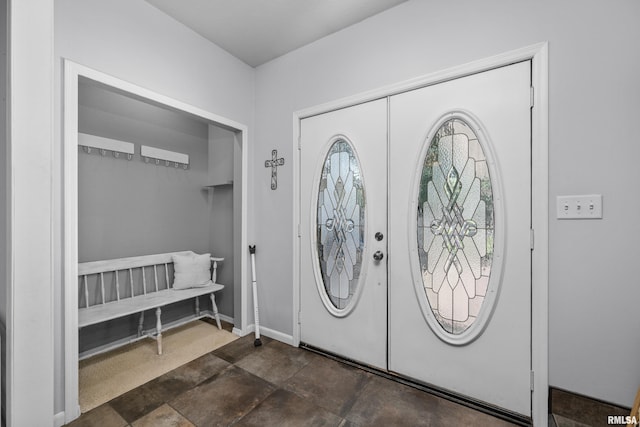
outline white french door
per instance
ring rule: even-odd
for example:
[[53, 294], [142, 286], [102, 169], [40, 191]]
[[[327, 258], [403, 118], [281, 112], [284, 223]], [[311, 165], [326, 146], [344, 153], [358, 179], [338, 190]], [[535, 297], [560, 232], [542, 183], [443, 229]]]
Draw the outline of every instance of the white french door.
[[527, 416], [531, 415], [531, 180], [530, 65], [527, 61], [394, 96], [390, 98], [389, 285], [389, 370]]
[[526, 416], [531, 416], [531, 169], [530, 60], [395, 95], [301, 120], [300, 201], [300, 342]]
[[386, 239], [387, 213], [387, 99], [382, 99], [301, 120], [300, 197], [300, 229], [301, 239], [300, 338], [302, 342], [368, 365], [386, 369], [387, 299]]

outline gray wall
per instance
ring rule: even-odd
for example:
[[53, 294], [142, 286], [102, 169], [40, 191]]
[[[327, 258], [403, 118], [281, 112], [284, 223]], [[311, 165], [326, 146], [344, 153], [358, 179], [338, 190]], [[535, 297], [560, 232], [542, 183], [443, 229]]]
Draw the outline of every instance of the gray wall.
[[66, 58], [162, 94], [247, 125], [251, 132], [253, 125], [254, 70], [169, 17], [142, 0], [115, 0], [107, 2], [96, 0], [55, 0], [55, 59], [56, 63], [55, 88], [56, 100], [54, 162], [54, 266], [54, 330], [55, 352], [54, 368], [55, 376], [55, 414], [64, 410], [64, 337], [62, 323], [64, 312], [62, 270], [63, 205], [62, 176], [63, 171], [62, 156], [62, 59]]
[[[640, 170], [635, 163], [640, 154], [634, 124], [640, 114], [640, 78], [639, 26], [640, 2], [633, 0], [598, 1], [594, 0], [535, 1], [489, 0], [481, 2], [470, 0], [412, 0], [257, 68], [256, 81], [256, 142], [253, 166], [256, 170], [254, 184], [255, 240], [262, 249], [257, 260], [260, 277], [261, 324], [289, 335], [292, 331], [292, 187], [292, 167], [279, 168], [279, 190], [269, 190], [269, 174], [263, 163], [274, 147], [287, 161], [292, 158], [291, 118], [294, 111], [543, 41], [549, 41], [550, 72], [550, 185], [549, 360], [551, 385], [630, 407], [640, 379], [640, 375], [637, 304], [640, 299], [635, 260], [640, 256], [635, 240], [640, 230], [637, 214], [640, 209], [640, 199], [635, 197]], [[602, 193], [604, 201], [604, 219], [599, 221], [559, 221], [555, 219], [555, 199], [557, 195]]]
[[[109, 153], [104, 157], [95, 150], [88, 154], [79, 148], [78, 163], [78, 256], [80, 262], [185, 250], [203, 253], [209, 250], [209, 209], [206, 191], [202, 190], [207, 178], [208, 127], [206, 123], [90, 85], [81, 85], [79, 93], [79, 132], [135, 143], [136, 154], [130, 162], [123, 156], [116, 159]], [[144, 161], [139, 154], [141, 144], [190, 155], [190, 166], [187, 170]]]
[[[198, 253], [208, 252], [228, 259], [219, 266], [219, 282], [229, 285], [216, 295], [220, 313], [233, 317], [233, 218], [232, 187], [227, 191], [211, 193], [202, 188], [209, 182], [208, 141], [209, 129], [224, 135], [228, 132], [182, 113], [167, 110], [114, 92], [83, 80], [79, 92], [79, 132], [135, 143], [136, 153], [129, 162], [124, 156], [115, 159], [110, 151], [104, 157], [95, 149], [88, 153], [79, 147], [78, 166], [78, 240], [79, 262], [91, 261], [185, 250], [192, 250]], [[135, 336], [137, 332], [137, 315], [80, 330], [80, 350], [84, 351], [122, 338]], [[186, 170], [153, 162], [145, 163], [139, 154], [141, 144], [190, 155], [190, 167]], [[193, 301], [186, 301], [163, 309], [163, 323], [193, 314]], [[227, 151], [218, 154], [219, 161], [229, 165], [231, 177], [233, 172], [233, 147], [232, 140]], [[146, 328], [155, 328], [154, 316], [146, 316]], [[91, 301], [97, 301], [95, 295], [90, 295]], [[209, 307], [205, 300], [202, 307]]]

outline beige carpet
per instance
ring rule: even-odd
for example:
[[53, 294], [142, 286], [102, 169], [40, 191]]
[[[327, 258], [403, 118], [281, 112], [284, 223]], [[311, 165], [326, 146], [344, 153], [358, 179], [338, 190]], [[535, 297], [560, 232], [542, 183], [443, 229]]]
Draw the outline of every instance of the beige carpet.
[[156, 340], [148, 339], [81, 361], [79, 369], [79, 397], [82, 414], [116, 397], [222, 346], [239, 338], [235, 335], [203, 321], [195, 321], [169, 331], [163, 334], [163, 354], [158, 356]]

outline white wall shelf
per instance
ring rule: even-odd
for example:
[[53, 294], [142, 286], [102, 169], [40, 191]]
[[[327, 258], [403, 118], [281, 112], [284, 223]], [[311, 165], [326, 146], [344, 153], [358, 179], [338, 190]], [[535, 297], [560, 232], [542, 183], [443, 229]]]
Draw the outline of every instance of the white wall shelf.
[[229, 180], [225, 182], [221, 182], [210, 184], [203, 186], [204, 189], [212, 189], [217, 187], [228, 186], [233, 186], [233, 180]]

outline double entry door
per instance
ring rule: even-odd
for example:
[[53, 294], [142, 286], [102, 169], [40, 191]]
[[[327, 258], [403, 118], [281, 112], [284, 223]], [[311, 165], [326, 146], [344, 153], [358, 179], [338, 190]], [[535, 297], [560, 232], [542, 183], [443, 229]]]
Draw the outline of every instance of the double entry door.
[[300, 193], [300, 342], [356, 361], [527, 416], [531, 414], [531, 126], [530, 106], [531, 64], [527, 61], [356, 105], [301, 120]]

